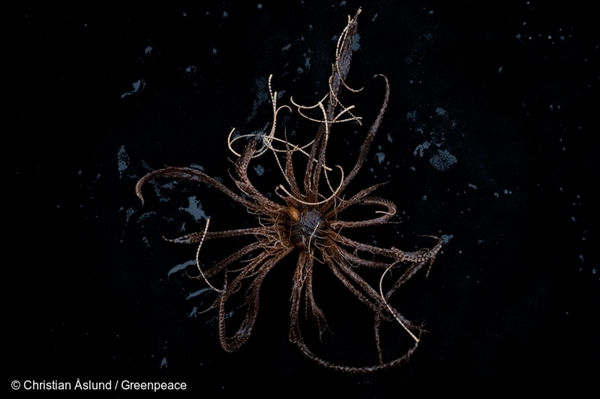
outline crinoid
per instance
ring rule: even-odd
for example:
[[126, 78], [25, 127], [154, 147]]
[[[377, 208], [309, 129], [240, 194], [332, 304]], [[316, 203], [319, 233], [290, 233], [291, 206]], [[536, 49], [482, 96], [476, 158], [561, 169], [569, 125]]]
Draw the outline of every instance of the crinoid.
[[[146, 184], [155, 179], [175, 179], [201, 183], [214, 187], [245, 208], [258, 219], [256, 227], [222, 231], [208, 231], [208, 220], [203, 231], [168, 240], [175, 243], [197, 244], [196, 263], [199, 274], [194, 277], [205, 282], [218, 296], [209, 309], [218, 309], [219, 336], [222, 347], [229, 352], [236, 350], [246, 343], [251, 334], [259, 308], [259, 293], [265, 277], [283, 258], [296, 251], [298, 258], [293, 280], [291, 299], [289, 339], [308, 357], [324, 367], [345, 372], [372, 372], [400, 365], [406, 362], [418, 346], [422, 328], [412, 323], [389, 303], [391, 295], [421, 269], [432, 263], [441, 248], [441, 239], [431, 236], [438, 243], [432, 248], [409, 252], [360, 243], [341, 234], [343, 230], [388, 224], [396, 212], [396, 206], [391, 201], [370, 195], [383, 183], [366, 188], [346, 200], [342, 195], [361, 169], [372, 142], [380, 126], [388, 102], [390, 90], [388, 79], [382, 75], [377, 75], [385, 84], [383, 103], [365, 138], [354, 166], [346, 175], [339, 165], [339, 184], [332, 184], [332, 168], [326, 165], [327, 149], [334, 125], [347, 122], [361, 123], [361, 118], [353, 114], [353, 106], [344, 107], [338, 99], [342, 88], [352, 91], [345, 83], [352, 57], [351, 45], [356, 32], [359, 9], [354, 17], [350, 18], [338, 41], [327, 95], [314, 106], [302, 106], [290, 100], [302, 117], [319, 124], [316, 135], [310, 143], [302, 146], [291, 144], [286, 137], [276, 138], [277, 116], [283, 110], [292, 111], [290, 106], [277, 106], [277, 93], [271, 90], [271, 76], [269, 80], [269, 90], [273, 107], [273, 119], [269, 133], [235, 136], [233, 129], [228, 138], [229, 147], [236, 156], [234, 181], [241, 194], [235, 192], [220, 182], [197, 169], [186, 167], [168, 167], [148, 173], [137, 182], [136, 195], [144, 202], [142, 191]], [[361, 302], [373, 312], [375, 345], [379, 360], [368, 366], [348, 366], [325, 360], [310, 349], [301, 330], [300, 312], [303, 303], [305, 315], [315, 323], [321, 333], [327, 325], [324, 312], [317, 304], [313, 292], [313, 268], [326, 267]], [[248, 177], [249, 166], [254, 158], [270, 152], [274, 154], [286, 184], [277, 186], [276, 192], [282, 201], [272, 200], [257, 190]], [[232, 253], [212, 266], [204, 269], [199, 262], [200, 248], [204, 242], [220, 238], [241, 236], [256, 237], [254, 242]], [[408, 348], [390, 359], [385, 359], [380, 340], [380, 326], [383, 321], [399, 324], [412, 338]], [[243, 292], [244, 319], [235, 333], [228, 335], [226, 331], [226, 304], [239, 290]], [[343, 212], [351, 207], [378, 207], [373, 217], [354, 221], [343, 220]], [[302, 181], [297, 182], [293, 158], [307, 159]], [[362, 276], [364, 271], [371, 273], [380, 271], [378, 286]], [[239, 154], [232, 148], [243, 139], [248, 142]], [[393, 269], [394, 277], [383, 290], [384, 277], [391, 279]], [[213, 283], [220, 276], [220, 283]]]

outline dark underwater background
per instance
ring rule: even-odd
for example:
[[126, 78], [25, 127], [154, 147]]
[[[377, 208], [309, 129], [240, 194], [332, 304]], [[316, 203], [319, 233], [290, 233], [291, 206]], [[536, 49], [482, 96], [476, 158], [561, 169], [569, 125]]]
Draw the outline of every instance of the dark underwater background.
[[[235, 397], [257, 393], [317, 393], [353, 398], [392, 398], [442, 394], [485, 395], [495, 392], [547, 393], [562, 387], [575, 394], [593, 386], [600, 371], [600, 234], [597, 214], [600, 146], [599, 130], [600, 40], [594, 10], [583, 1], [335, 1], [212, 1], [110, 6], [104, 2], [66, 3], [29, 2], [8, 6], [5, 40], [5, 141], [3, 161], [7, 215], [4, 219], [3, 335], [8, 338], [4, 389], [14, 396], [30, 394], [23, 388], [13, 392], [13, 381], [146, 381], [187, 382], [187, 392], [212, 397]], [[258, 131], [271, 123], [272, 113], [265, 85], [270, 74], [283, 102], [295, 99], [313, 103], [325, 94], [337, 36], [360, 5], [359, 32], [348, 84], [364, 91], [347, 97], [368, 124], [381, 104], [383, 84], [372, 76], [385, 73], [392, 87], [388, 110], [362, 171], [348, 190], [349, 195], [376, 183], [387, 182], [376, 194], [397, 203], [401, 223], [356, 233], [357, 240], [406, 249], [428, 245], [419, 235], [440, 235], [447, 241], [426, 279], [422, 271], [392, 301], [411, 321], [424, 322], [427, 333], [408, 365], [374, 374], [345, 374], [327, 370], [305, 358], [288, 339], [290, 296], [295, 255], [288, 257], [265, 278], [257, 322], [249, 342], [236, 353], [226, 353], [219, 346], [215, 312], [199, 313], [211, 303], [201, 282], [186, 278], [181, 265], [193, 259], [196, 248], [168, 243], [161, 238], [201, 230], [208, 215], [215, 230], [253, 225], [257, 219], [206, 186], [176, 185], [148, 191], [144, 208], [134, 193], [135, 182], [146, 172], [165, 166], [198, 166], [233, 189], [231, 156], [226, 138], [232, 127], [244, 134]], [[315, 272], [315, 287], [334, 331], [316, 346], [339, 361], [375, 362], [372, 322], [325, 268]], [[259, 159], [249, 176], [263, 192], [272, 193], [280, 175], [272, 158]], [[332, 161], [352, 162], [366, 127], [330, 146]], [[236, 241], [207, 241], [205, 254], [219, 260], [236, 249]], [[356, 329], [359, 339], [346, 341], [344, 333]], [[122, 397], [129, 392], [115, 391], [104, 395]]]

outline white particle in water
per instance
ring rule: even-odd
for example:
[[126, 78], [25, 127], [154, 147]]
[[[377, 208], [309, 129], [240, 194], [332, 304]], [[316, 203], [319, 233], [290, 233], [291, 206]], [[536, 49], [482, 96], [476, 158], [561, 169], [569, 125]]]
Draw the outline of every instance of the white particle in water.
[[452, 166], [457, 163], [457, 158], [447, 150], [443, 150], [439, 149], [436, 155], [429, 159], [429, 161], [434, 168], [440, 171], [445, 171], [449, 170]]

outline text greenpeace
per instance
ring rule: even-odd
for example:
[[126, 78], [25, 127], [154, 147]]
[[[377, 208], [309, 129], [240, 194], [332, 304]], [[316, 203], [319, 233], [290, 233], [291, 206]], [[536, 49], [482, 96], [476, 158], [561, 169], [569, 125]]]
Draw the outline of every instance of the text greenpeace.
[[132, 390], [153, 391], [155, 392], [160, 391], [164, 391], [168, 390], [172, 391], [177, 390], [186, 390], [187, 386], [185, 382], [135, 382], [127, 380], [123, 380], [121, 383], [121, 389], [126, 390]]

